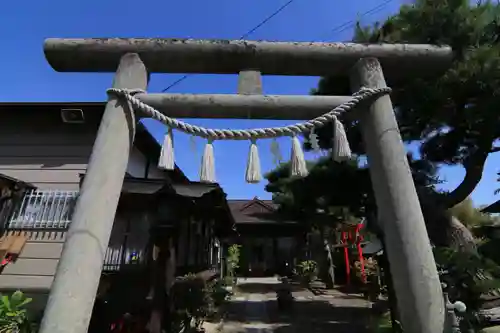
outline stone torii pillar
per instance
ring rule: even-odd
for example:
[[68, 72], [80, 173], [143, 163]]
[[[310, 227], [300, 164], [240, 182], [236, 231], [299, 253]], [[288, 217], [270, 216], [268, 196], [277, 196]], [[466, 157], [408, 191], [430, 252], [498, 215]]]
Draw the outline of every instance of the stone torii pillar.
[[[444, 324], [444, 304], [441, 287], [429, 239], [406, 155], [406, 150], [402, 140], [389, 96], [383, 96], [371, 103], [368, 109], [358, 111], [363, 139], [365, 146], [373, 188], [378, 209], [378, 216], [385, 238], [385, 244], [401, 317], [405, 332], [440, 332]], [[354, 67], [351, 76], [352, 91], [358, 91], [360, 87], [372, 88], [384, 88], [386, 84], [380, 63], [374, 58], [360, 60]]]
[[[357, 91], [359, 87], [384, 87], [385, 83], [382, 67], [386, 76], [409, 75], [422, 75], [442, 70], [451, 64], [452, 50], [445, 46], [390, 44], [317, 43], [163, 39], [50, 39], [45, 41], [45, 56], [55, 70], [70, 72], [113, 72], [120, 63], [114, 84], [116, 88], [146, 88], [147, 73], [138, 56], [124, 54], [138, 52], [150, 72], [165, 73], [190, 73], [237, 74], [243, 71], [239, 95], [139, 94], [137, 98], [171, 117], [186, 118], [293, 119], [309, 119], [322, 115], [337, 106], [350, 100], [351, 96], [266, 96], [254, 94], [260, 92], [255, 84], [252, 90], [244, 81], [255, 81], [257, 71], [264, 75], [296, 75], [323, 76], [345, 74], [352, 70], [352, 87]], [[367, 111], [358, 112], [366, 145], [377, 203], [387, 239], [387, 250], [405, 333], [443, 333], [445, 312], [437, 271], [404, 150], [389, 96], [383, 96], [374, 101]], [[102, 265], [102, 257], [109, 238], [124, 175], [133, 133], [131, 117], [132, 112], [112, 97], [107, 105], [73, 220], [56, 275], [40, 333], [86, 333]]]
[[[40, 333], [83, 333], [87, 331], [102, 270], [104, 258], [111, 232], [135, 133], [135, 115], [131, 108], [111, 95], [104, 112], [79, 196], [58, 266], [40, 329]], [[126, 54], [121, 58], [112, 87], [146, 90], [148, 79], [146, 68], [137, 54]]]

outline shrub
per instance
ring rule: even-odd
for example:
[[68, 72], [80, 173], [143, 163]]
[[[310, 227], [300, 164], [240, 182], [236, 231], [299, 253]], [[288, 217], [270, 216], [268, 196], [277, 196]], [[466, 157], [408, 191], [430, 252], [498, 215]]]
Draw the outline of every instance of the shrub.
[[318, 276], [318, 265], [316, 261], [310, 260], [306, 260], [301, 262], [296, 266], [295, 271], [295, 275], [297, 275], [299, 279], [304, 285], [308, 285], [312, 282], [316, 280]]
[[171, 289], [171, 293], [174, 316], [179, 322], [178, 324], [183, 328], [185, 332], [189, 331], [194, 321], [194, 328], [200, 328], [203, 322], [204, 318], [206, 318], [210, 311], [212, 303], [205, 281], [194, 274], [187, 274], [187, 275], [177, 278]]
[[210, 283], [209, 282], [208, 288], [210, 295], [211, 298], [216, 311], [228, 301], [231, 295], [231, 293], [225, 288], [225, 283], [221, 280], [216, 280]]
[[0, 333], [28, 333], [35, 332], [35, 328], [28, 315], [28, 310], [24, 307], [32, 301], [32, 299], [27, 297], [20, 291], [16, 291], [11, 296], [1, 295], [0, 310]]
[[233, 283], [233, 285], [236, 280], [236, 271], [239, 267], [240, 257], [240, 250], [241, 246], [236, 244], [232, 244], [228, 249], [227, 264], [227, 274], [230, 279], [232, 279]]
[[434, 248], [434, 255], [438, 268], [441, 273], [441, 280], [448, 285], [448, 291], [450, 299], [454, 301], [459, 300], [463, 302], [467, 305], [468, 311], [476, 311], [482, 304], [482, 295], [500, 287], [498, 279], [480, 279], [479, 276], [498, 276], [498, 267], [489, 260], [475, 253], [470, 253], [449, 248]]
[[171, 293], [173, 309], [172, 318], [174, 330], [188, 332], [193, 328], [199, 330], [204, 321], [208, 318], [213, 317], [218, 314], [220, 309], [229, 298], [230, 294], [224, 287], [222, 281], [218, 280], [208, 283], [203, 279], [194, 274], [188, 274], [177, 279], [171, 289]]

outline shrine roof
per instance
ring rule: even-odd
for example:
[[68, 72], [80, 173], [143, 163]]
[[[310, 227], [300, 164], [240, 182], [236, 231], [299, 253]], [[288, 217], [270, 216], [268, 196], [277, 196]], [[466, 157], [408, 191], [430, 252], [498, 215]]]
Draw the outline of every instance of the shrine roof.
[[283, 219], [277, 211], [279, 206], [271, 201], [273, 200], [261, 200], [256, 197], [250, 200], [246, 199], [228, 200], [229, 208], [236, 224], [275, 224], [284, 223], [295, 224], [295, 222]]

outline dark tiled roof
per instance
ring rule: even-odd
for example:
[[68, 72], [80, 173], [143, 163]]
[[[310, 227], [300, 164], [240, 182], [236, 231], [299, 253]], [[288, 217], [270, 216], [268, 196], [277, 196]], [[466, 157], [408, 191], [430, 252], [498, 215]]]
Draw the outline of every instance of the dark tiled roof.
[[500, 213], [500, 200], [482, 209], [481, 212], [488, 213]]
[[228, 200], [228, 203], [230, 211], [236, 224], [259, 224], [272, 223], [293, 223], [293, 222], [282, 220], [277, 213], [277, 205], [270, 200], [261, 200], [256, 197], [250, 200]]

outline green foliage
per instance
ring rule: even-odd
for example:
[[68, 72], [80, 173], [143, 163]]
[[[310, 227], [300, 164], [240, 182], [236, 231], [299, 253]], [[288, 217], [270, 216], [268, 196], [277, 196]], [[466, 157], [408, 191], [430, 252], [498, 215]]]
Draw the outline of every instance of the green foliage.
[[310, 260], [306, 260], [297, 264], [296, 268], [295, 269], [295, 274], [304, 285], [308, 285], [316, 280], [318, 276], [318, 265], [316, 261]]
[[223, 307], [231, 295], [224, 287], [224, 282], [217, 280], [207, 282], [194, 274], [188, 274], [177, 279], [171, 289], [171, 297], [173, 308], [172, 314], [173, 322], [173, 332], [188, 332], [193, 329], [199, 330], [204, 320], [221, 314]]
[[463, 224], [469, 228], [474, 228], [492, 224], [496, 221], [495, 217], [488, 214], [482, 213], [479, 209], [475, 208], [471, 199], [467, 197], [467, 199], [455, 206], [450, 209], [451, 214], [461, 221]]
[[237, 244], [233, 244], [228, 248], [227, 265], [227, 274], [230, 279], [234, 282], [234, 281], [236, 277], [236, 271], [239, 267], [240, 257], [240, 252], [241, 246]]
[[478, 252], [483, 256], [493, 261], [498, 265], [500, 265], [500, 255], [499, 257], [500, 249], [500, 239], [486, 239], [485, 241], [481, 243], [478, 247]]
[[214, 305], [209, 288], [204, 280], [194, 274], [187, 274], [187, 275], [177, 278], [171, 289], [171, 294], [174, 316], [177, 320], [176, 327], [183, 327], [185, 333], [191, 329], [192, 322], [194, 322], [194, 327], [199, 330], [205, 318], [210, 315]]
[[216, 280], [208, 284], [208, 290], [214, 306], [216, 310], [223, 306], [229, 299], [231, 297], [231, 293], [225, 288], [225, 283], [221, 280]]
[[[393, 333], [395, 332], [392, 326], [392, 325], [389, 312], [385, 312], [385, 313], [375, 319], [375, 321], [373, 329], [373, 333]], [[402, 332], [402, 328], [400, 323], [398, 322], [397, 321], [398, 328], [396, 328], [397, 333], [398, 332]]]
[[500, 282], [495, 279], [481, 279], [480, 276], [490, 275], [498, 277], [500, 272], [498, 266], [489, 260], [476, 253], [472, 253], [463, 251], [458, 251], [448, 248], [435, 248], [434, 255], [438, 268], [442, 273], [441, 278], [450, 288], [449, 294], [451, 300], [459, 300], [463, 302], [467, 305], [468, 311], [475, 311], [481, 306], [481, 295], [500, 287]]
[[32, 301], [32, 299], [27, 297], [20, 291], [16, 291], [11, 296], [1, 295], [0, 312], [0, 333], [28, 333], [35, 332], [34, 326], [30, 320], [27, 309], [24, 307]]
[[[325, 227], [334, 228], [340, 223], [357, 221], [362, 217], [366, 217], [369, 212], [373, 213], [375, 209], [375, 204], [368, 167], [357, 160], [340, 163], [334, 162], [331, 158], [325, 157], [309, 163], [310, 174], [304, 178], [291, 177], [289, 165], [283, 164], [266, 175], [267, 180], [266, 191], [272, 193], [273, 201], [278, 204], [280, 213], [294, 220], [305, 224], [311, 228], [321, 228]], [[436, 170], [421, 160], [415, 160], [408, 156], [414, 180], [417, 186], [431, 190], [437, 181]]]
[[266, 190], [272, 193], [274, 202], [279, 205], [280, 212], [284, 215], [307, 224], [312, 228], [318, 228], [326, 223], [334, 228], [335, 223], [342, 221], [351, 216], [362, 216], [367, 202], [369, 198], [367, 194], [371, 193], [371, 183], [367, 169], [358, 167], [357, 161], [351, 161], [344, 163], [337, 163], [328, 158], [321, 158], [308, 166], [310, 170], [308, 177], [303, 178], [291, 177], [289, 165], [284, 164], [266, 175], [268, 182]]
[[[353, 40], [359, 42], [415, 43], [446, 44], [453, 46], [454, 56], [452, 67], [433, 77], [419, 77], [387, 78], [389, 86], [393, 88], [391, 98], [396, 108], [396, 113], [402, 136], [408, 142], [417, 140], [421, 142], [421, 158], [437, 166], [442, 164], [461, 165], [465, 167], [467, 174], [460, 189], [442, 198], [448, 208], [465, 199], [473, 190], [481, 178], [484, 162], [489, 154], [499, 150], [492, 145], [500, 136], [500, 120], [497, 109], [500, 101], [500, 6], [497, 2], [481, 1], [476, 4], [466, 0], [419, 0], [410, 5], [403, 5], [397, 14], [380, 23], [367, 27], [358, 24]], [[349, 93], [348, 77], [326, 77], [321, 80], [315, 94], [324, 95], [344, 95]], [[358, 123], [347, 123], [347, 130], [353, 150], [359, 154], [365, 153], [360, 138]], [[321, 146], [330, 146], [331, 131], [326, 128], [318, 133]]]
[[[363, 263], [364, 265], [364, 272], [368, 280], [372, 277], [377, 277], [379, 273], [378, 263], [376, 259], [375, 259], [371, 257], [366, 259], [365, 259]], [[355, 261], [353, 268], [353, 270], [356, 276], [359, 280], [362, 280], [362, 275], [361, 262], [359, 261]]]

